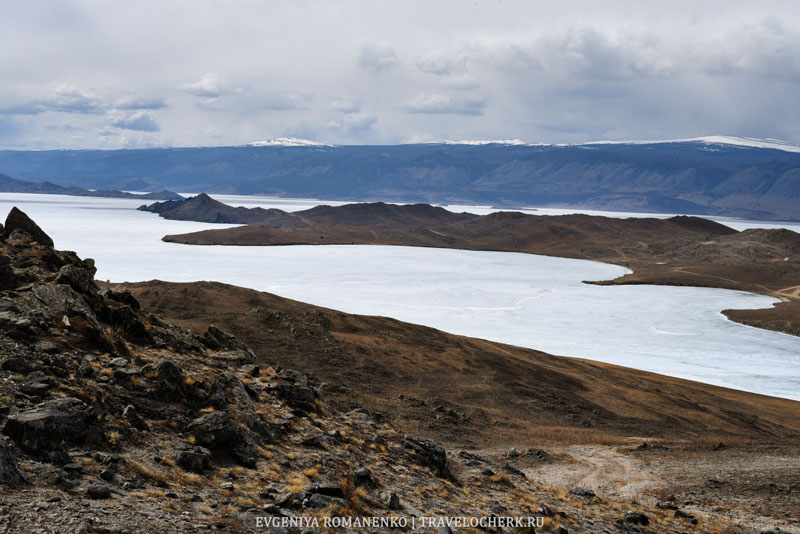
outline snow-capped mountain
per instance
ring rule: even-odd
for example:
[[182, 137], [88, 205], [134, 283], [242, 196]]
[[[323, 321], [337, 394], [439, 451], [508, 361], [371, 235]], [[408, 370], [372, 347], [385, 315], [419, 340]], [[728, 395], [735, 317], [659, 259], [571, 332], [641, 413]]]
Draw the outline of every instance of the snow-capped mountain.
[[269, 146], [282, 146], [305, 147], [331, 147], [335, 145], [332, 145], [310, 140], [292, 137], [281, 137], [268, 140], [249, 143], [248, 146], [262, 147]]

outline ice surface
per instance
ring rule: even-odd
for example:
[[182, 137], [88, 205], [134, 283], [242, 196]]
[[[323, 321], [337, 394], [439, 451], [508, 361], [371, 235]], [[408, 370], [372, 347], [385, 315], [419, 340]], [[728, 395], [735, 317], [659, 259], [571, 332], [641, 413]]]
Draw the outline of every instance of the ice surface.
[[97, 259], [98, 278], [121, 282], [157, 279], [176, 281], [214, 280], [271, 292], [294, 299], [354, 313], [383, 315], [456, 333], [539, 349], [554, 354], [587, 358], [757, 392], [800, 400], [800, 338], [742, 326], [726, 320], [718, 311], [727, 308], [769, 307], [775, 299], [746, 293], [704, 288], [648, 286], [593, 286], [580, 281], [612, 278], [627, 272], [621, 267], [593, 262], [520, 254], [403, 247], [352, 246], [202, 247], [160, 242], [162, 235], [231, 226], [164, 220], [151, 213], [135, 211], [141, 200], [14, 194], [0, 194], [0, 214], [16, 205], [29, 214], [54, 239], [58, 248], [75, 250], [80, 255]]

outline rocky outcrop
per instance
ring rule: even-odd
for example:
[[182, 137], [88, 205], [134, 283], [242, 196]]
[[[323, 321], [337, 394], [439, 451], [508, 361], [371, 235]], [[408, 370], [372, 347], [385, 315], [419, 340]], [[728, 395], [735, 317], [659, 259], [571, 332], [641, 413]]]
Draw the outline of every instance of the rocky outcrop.
[[433, 439], [409, 436], [404, 439], [403, 445], [409, 452], [412, 457], [422, 465], [430, 467], [441, 476], [451, 476], [447, 464], [447, 455], [445, 449]]
[[249, 467], [254, 467], [257, 459], [257, 445], [250, 435], [232, 422], [229, 414], [225, 412], [214, 412], [200, 417], [191, 422], [187, 428], [187, 432], [193, 437], [193, 443], [206, 447], [212, 451], [215, 457], [225, 460], [229, 457], [238, 464]]
[[6, 219], [4, 226], [5, 235], [10, 236], [14, 231], [19, 230], [29, 235], [34, 241], [44, 245], [52, 247], [54, 243], [52, 239], [33, 221], [23, 212], [14, 206], [10, 211]]
[[62, 449], [65, 445], [90, 442], [98, 443], [103, 438], [97, 410], [77, 398], [64, 398], [48, 401], [10, 417], [2, 431], [24, 450], [34, 453], [46, 453]]

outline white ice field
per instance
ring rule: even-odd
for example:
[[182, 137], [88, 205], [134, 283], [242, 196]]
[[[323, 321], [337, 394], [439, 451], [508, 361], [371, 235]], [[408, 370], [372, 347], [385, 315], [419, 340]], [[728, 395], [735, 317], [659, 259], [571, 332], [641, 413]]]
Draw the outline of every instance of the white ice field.
[[[743, 326], [728, 321], [719, 313], [721, 309], [769, 307], [773, 298], [733, 291], [699, 288], [647, 286], [606, 287], [584, 284], [580, 281], [610, 279], [626, 272], [620, 267], [593, 262], [510, 253], [366, 246], [204, 247], [163, 243], [162, 235], [231, 226], [166, 220], [134, 209], [143, 202], [135, 200], [2, 193], [0, 197], [0, 221], [14, 204], [27, 213], [54, 238], [57, 248], [74, 250], [82, 257], [96, 258], [99, 278], [118, 282], [157, 279], [176, 281], [214, 280], [267, 291], [286, 297], [352, 313], [382, 315], [451, 332], [533, 348], [560, 355], [581, 357], [750, 391], [800, 400], [800, 338]], [[222, 202], [295, 210], [315, 206], [319, 201], [248, 197], [218, 196]], [[746, 227], [760, 224], [743, 221], [731, 226]]]

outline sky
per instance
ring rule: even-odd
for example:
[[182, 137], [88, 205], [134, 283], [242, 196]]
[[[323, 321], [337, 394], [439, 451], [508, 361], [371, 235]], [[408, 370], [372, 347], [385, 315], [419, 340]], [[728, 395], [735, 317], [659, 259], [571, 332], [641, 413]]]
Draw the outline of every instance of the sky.
[[800, 145], [800, 1], [535, 1], [487, 0], [255, 1], [233, 0], [41, 1], [4, 0], [0, 28], [0, 149], [119, 148], [238, 145], [281, 137], [294, 137], [335, 144], [391, 144], [452, 139], [519, 139], [533, 143], [576, 143], [600, 140], [652, 140], [721, 135], [779, 139]]

